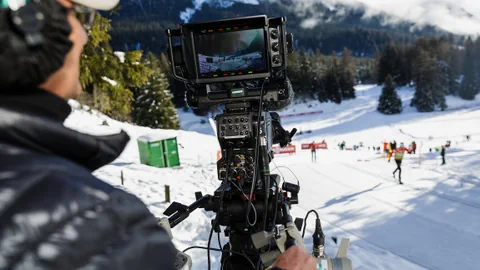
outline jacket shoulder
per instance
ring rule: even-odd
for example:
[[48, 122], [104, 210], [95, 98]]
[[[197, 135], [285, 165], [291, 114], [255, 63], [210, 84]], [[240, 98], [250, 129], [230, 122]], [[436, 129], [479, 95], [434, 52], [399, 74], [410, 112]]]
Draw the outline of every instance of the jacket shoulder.
[[[0, 269], [75, 269], [79, 268], [98, 269], [172, 269], [176, 251], [164, 230], [158, 226], [155, 218], [138, 198], [124, 191], [115, 188], [96, 178], [85, 168], [58, 157], [19, 151], [16, 155], [9, 155], [8, 161], [0, 163], [0, 196], [6, 200], [0, 200], [0, 260]], [[0, 160], [4, 160], [4, 156], [0, 155]]]

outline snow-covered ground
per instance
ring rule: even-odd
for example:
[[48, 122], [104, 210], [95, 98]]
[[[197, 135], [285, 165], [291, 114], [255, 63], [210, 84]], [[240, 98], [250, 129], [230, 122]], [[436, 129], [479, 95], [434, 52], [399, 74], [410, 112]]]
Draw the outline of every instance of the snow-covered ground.
[[[301, 181], [300, 204], [292, 209], [292, 215], [302, 217], [310, 209], [315, 209], [320, 213], [326, 236], [349, 237], [352, 241], [350, 255], [356, 269], [477, 269], [480, 264], [480, 164], [480, 96], [474, 101], [466, 102], [453, 97], [446, 99], [450, 109], [444, 112], [418, 113], [408, 106], [413, 95], [412, 89], [400, 88], [399, 93], [406, 107], [402, 115], [384, 116], [375, 111], [381, 88], [374, 86], [358, 86], [357, 99], [337, 105], [313, 102], [294, 105], [281, 112], [282, 115], [323, 111], [316, 115], [291, 116], [282, 120], [287, 129], [296, 127], [304, 133], [295, 138], [294, 144], [326, 140], [331, 149], [317, 151], [317, 164], [310, 163], [310, 152], [301, 150], [295, 155], [277, 155], [272, 168], [278, 166], [286, 181], [295, 181], [293, 174], [282, 166], [288, 166]], [[215, 136], [183, 131], [153, 130], [117, 122], [97, 113], [76, 110], [66, 121], [67, 126], [87, 133], [104, 134], [125, 129], [133, 139], [119, 159], [94, 173], [100, 178], [119, 187], [122, 171], [125, 179], [125, 189], [139, 196], [156, 216], [161, 216], [167, 205], [164, 201], [164, 185], [171, 185], [172, 199], [187, 204], [195, 201], [194, 192], [212, 193], [220, 183], [216, 177], [216, 152], [219, 148]], [[180, 144], [181, 167], [166, 169], [151, 168], [140, 164], [136, 138], [149, 133], [177, 136]], [[173, 230], [176, 247], [181, 250], [192, 245], [206, 246], [213, 214], [197, 211]], [[381, 154], [367, 147], [380, 145], [385, 140], [409, 143], [415, 140], [419, 148], [416, 155], [405, 155], [402, 179], [406, 185], [400, 186], [392, 175], [395, 165], [384, 160]], [[206, 269], [206, 250], [190, 250], [196, 269]], [[195, 123], [199, 118], [183, 114], [181, 118], [189, 117], [188, 128], [204, 133], [211, 132], [208, 121], [204, 124]], [[440, 156], [434, 149], [448, 140], [452, 141], [452, 146], [447, 152], [447, 166], [440, 166]], [[335, 146], [344, 139], [348, 147], [361, 142], [366, 146], [358, 151], [341, 151]], [[328, 238], [327, 253], [334, 255], [338, 247]], [[214, 269], [219, 269], [219, 254], [212, 252]], [[306, 239], [306, 244], [311, 248], [311, 239]], [[466, 141], [465, 135], [471, 135], [471, 141]], [[101, 125], [106, 120], [109, 126]]]

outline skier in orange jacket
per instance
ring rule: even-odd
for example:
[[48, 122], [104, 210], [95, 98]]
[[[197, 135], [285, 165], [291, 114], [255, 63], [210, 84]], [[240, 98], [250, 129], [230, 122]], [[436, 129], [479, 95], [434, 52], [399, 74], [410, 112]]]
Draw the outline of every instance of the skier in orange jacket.
[[392, 150], [394, 155], [394, 156], [397, 166], [396, 170], [393, 173], [394, 178], [395, 178], [395, 174], [398, 170], [399, 172], [399, 183], [402, 184], [404, 183], [401, 180], [401, 167], [402, 161], [404, 157], [405, 152], [412, 153], [410, 152], [412, 151], [407, 148], [405, 148], [403, 143], [401, 143], [400, 147]]

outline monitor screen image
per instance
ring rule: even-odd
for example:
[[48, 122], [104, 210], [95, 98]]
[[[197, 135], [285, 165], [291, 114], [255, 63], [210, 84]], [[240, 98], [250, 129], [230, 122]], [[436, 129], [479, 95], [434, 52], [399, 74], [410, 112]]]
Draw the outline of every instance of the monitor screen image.
[[201, 77], [211, 77], [215, 75], [227, 73], [236, 75], [254, 71], [256, 73], [267, 70], [265, 50], [265, 38], [263, 29], [251, 29], [249, 30], [227, 32], [221, 32], [198, 35], [195, 38], [195, 44], [197, 56], [199, 71]]

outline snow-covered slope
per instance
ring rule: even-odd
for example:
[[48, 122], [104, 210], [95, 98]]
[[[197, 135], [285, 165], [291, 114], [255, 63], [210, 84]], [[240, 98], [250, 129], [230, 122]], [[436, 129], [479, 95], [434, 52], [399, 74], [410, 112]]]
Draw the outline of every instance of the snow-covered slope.
[[[380, 88], [373, 86], [361, 86], [357, 88], [358, 98], [340, 105], [311, 103], [292, 106], [280, 114], [288, 116], [281, 121], [289, 128], [296, 127], [304, 133], [296, 138], [294, 144], [325, 140], [330, 146], [330, 150], [319, 150], [316, 164], [310, 163], [310, 152], [301, 150], [295, 155], [277, 156], [272, 167], [280, 166], [273, 172], [281, 172], [287, 181], [294, 181], [294, 175], [282, 166], [288, 166], [301, 181], [300, 204], [292, 209], [292, 215], [302, 217], [310, 209], [316, 209], [321, 216], [326, 236], [351, 237], [352, 245], [350, 250], [355, 269], [476, 269], [480, 263], [478, 248], [480, 244], [480, 116], [480, 100], [465, 102], [452, 97], [448, 99], [449, 111], [420, 114], [407, 106], [402, 114], [394, 116], [384, 116], [375, 111]], [[77, 109], [67, 120], [66, 125], [83, 132], [105, 134], [124, 129], [131, 135], [132, 141], [119, 159], [94, 173], [100, 178], [119, 187], [122, 171], [125, 179], [125, 189], [139, 196], [156, 216], [160, 216], [167, 205], [164, 201], [164, 185], [171, 185], [172, 199], [187, 204], [194, 202], [194, 192], [212, 193], [219, 184], [216, 175], [215, 155], [219, 147], [215, 137], [187, 131], [152, 130], [114, 121], [100, 114]], [[140, 165], [135, 137], [151, 133], [178, 136], [182, 166], [177, 168], [161, 169]], [[191, 245], [206, 246], [213, 214], [197, 211], [173, 230], [177, 249], [183, 249]], [[392, 176], [395, 165], [383, 159], [382, 154], [367, 148], [374, 145], [379, 147], [384, 140], [394, 140], [408, 144], [415, 139], [419, 147], [417, 155], [407, 155], [404, 161], [402, 178], [406, 185], [400, 186]], [[440, 166], [440, 154], [429, 149], [444, 144], [448, 140], [452, 140], [452, 146], [447, 152], [447, 166]], [[206, 269], [206, 250], [191, 250], [195, 269]], [[334, 146], [343, 139], [349, 146], [362, 142], [366, 146], [358, 151], [340, 151]], [[400, 89], [399, 94], [408, 106], [413, 93], [410, 89]], [[332, 256], [336, 250], [335, 244], [328, 238], [326, 251]], [[219, 254], [212, 253], [214, 269], [219, 269]], [[298, 116], [291, 115], [320, 111], [324, 113]], [[311, 239], [306, 239], [306, 244], [311, 248]], [[471, 141], [466, 141], [466, 134], [471, 135]], [[109, 126], [101, 125], [105, 120]], [[216, 239], [213, 246], [218, 247]], [[77, 108], [79, 104], [71, 103]]]

